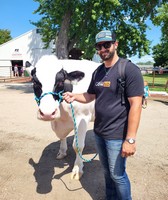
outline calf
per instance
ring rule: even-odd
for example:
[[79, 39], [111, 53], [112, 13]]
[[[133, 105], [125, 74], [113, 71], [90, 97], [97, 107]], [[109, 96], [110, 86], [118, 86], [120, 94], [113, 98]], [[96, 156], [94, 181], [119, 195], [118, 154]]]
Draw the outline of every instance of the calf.
[[[99, 64], [91, 61], [85, 60], [59, 60], [53, 55], [47, 56], [42, 57], [37, 63], [35, 67], [31, 66], [31, 64], [26, 62], [27, 70], [32, 76], [33, 86], [35, 96], [38, 106], [37, 118], [44, 121], [50, 121], [52, 129], [60, 140], [60, 148], [56, 159], [63, 159], [67, 154], [67, 143], [66, 138], [71, 131], [73, 130], [74, 126], [71, 109], [70, 105], [63, 101], [62, 97], [62, 93], [67, 91], [71, 91], [75, 93], [79, 93], [86, 92], [90, 82], [93, 71], [97, 68]], [[89, 122], [94, 120], [94, 102], [86, 104], [82, 104], [77, 102], [73, 102], [73, 106], [78, 134], [78, 148], [82, 154], [85, 143], [85, 138], [87, 129]], [[74, 165], [71, 176], [71, 178], [79, 180], [83, 173], [83, 161], [79, 155], [78, 152], [75, 141], [73, 141], [73, 148], [76, 153], [76, 157]]]

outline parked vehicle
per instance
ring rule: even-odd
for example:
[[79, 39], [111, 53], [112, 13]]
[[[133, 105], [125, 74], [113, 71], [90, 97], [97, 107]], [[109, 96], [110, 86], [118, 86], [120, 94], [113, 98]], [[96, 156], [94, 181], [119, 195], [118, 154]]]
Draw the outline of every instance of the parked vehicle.
[[168, 74], [168, 67], [164, 68], [163, 67], [163, 72], [164, 74]]
[[159, 67], [155, 67], [152, 69], [152, 73], [159, 74], [163, 74], [163, 68]]

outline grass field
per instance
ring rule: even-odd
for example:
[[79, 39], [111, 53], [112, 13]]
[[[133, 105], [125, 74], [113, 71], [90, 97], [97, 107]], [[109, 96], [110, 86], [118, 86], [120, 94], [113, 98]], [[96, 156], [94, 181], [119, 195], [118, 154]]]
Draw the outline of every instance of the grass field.
[[[166, 83], [168, 80], [168, 74], [154, 74], [156, 75], [150, 74], [145, 74], [147, 75], [143, 75], [144, 80], [147, 81], [148, 81], [149, 89], [152, 91], [165, 91], [165, 87]], [[167, 87], [167, 91], [168, 93], [168, 89]]]

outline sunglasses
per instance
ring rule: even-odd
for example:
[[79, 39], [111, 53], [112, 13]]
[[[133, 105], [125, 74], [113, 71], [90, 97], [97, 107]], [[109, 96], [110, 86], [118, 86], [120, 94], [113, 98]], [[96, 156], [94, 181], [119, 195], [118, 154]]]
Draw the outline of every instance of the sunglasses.
[[112, 41], [107, 41], [109, 42], [105, 42], [101, 44], [96, 44], [95, 47], [97, 51], [100, 51], [102, 48], [103, 47], [106, 49], [110, 48], [112, 44], [116, 43]]

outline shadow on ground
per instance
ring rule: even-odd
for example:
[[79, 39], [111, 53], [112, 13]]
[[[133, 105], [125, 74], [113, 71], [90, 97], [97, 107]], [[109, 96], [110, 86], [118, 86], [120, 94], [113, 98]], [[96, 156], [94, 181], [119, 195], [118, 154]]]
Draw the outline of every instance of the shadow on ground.
[[5, 85], [6, 89], [20, 91], [24, 93], [33, 93], [33, 89], [32, 84], [31, 82], [28, 82], [24, 83], [19, 83], [13, 84], [15, 83], [9, 84], [7, 84]]
[[153, 100], [164, 104], [168, 106], [168, 99], [167, 101], [165, 100], [154, 99], [156, 100]]
[[[45, 148], [42, 152], [41, 156], [39, 159], [38, 163], [35, 163], [32, 158], [29, 159], [29, 163], [34, 169], [34, 176], [37, 183], [37, 187], [36, 189], [37, 193], [44, 194], [46, 194], [52, 191], [52, 181], [53, 183], [54, 179], [58, 179], [61, 180], [67, 190], [71, 191], [75, 191], [73, 190], [68, 188], [68, 186], [64, 180], [62, 179], [64, 175], [69, 174], [71, 173], [75, 159], [75, 153], [72, 147], [73, 138], [75, 137], [71, 136], [67, 138], [68, 148], [68, 156], [62, 160], [56, 160], [56, 156], [59, 149], [60, 142], [56, 142], [52, 143], [45, 147]], [[78, 190], [83, 189], [87, 191], [93, 200], [102, 199], [104, 184], [102, 180], [103, 178], [103, 173], [100, 164], [98, 160], [93, 160], [90, 162], [84, 163], [84, 174], [80, 181], [82, 188], [78, 188], [74, 190]], [[86, 145], [83, 153], [86, 157], [87, 154], [93, 154], [88, 156], [91, 157], [96, 154], [93, 135], [92, 131], [88, 131], [87, 133], [86, 140]], [[59, 172], [61, 168], [62, 169], [60, 174]], [[53, 189], [56, 190], [56, 188]], [[71, 180], [74, 181], [76, 180]]]

